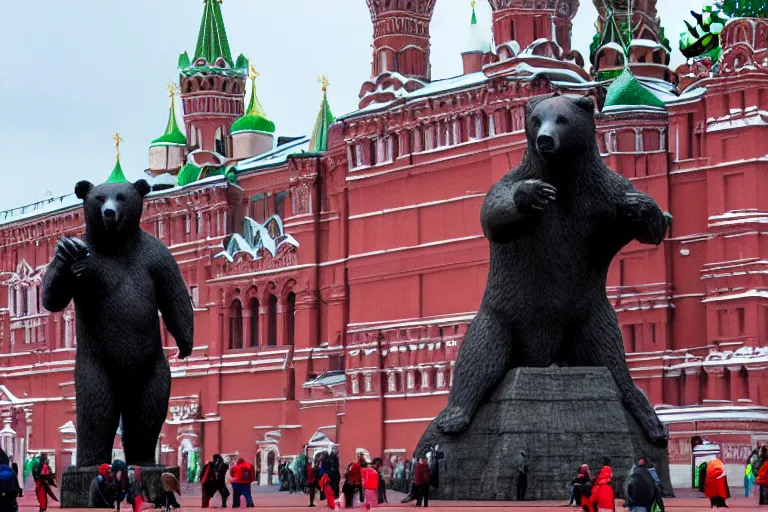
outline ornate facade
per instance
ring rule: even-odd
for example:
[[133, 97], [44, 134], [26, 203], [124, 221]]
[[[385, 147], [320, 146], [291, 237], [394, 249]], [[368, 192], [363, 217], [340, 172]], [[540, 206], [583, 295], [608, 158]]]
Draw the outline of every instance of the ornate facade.
[[[205, 20], [221, 20], [221, 5], [208, 0], [201, 37], [218, 37], [201, 46], [206, 53], [179, 59], [187, 144], [179, 175], [147, 197], [142, 227], [166, 243], [180, 264], [195, 310], [195, 349], [189, 360], [175, 361], [173, 338], [163, 333], [173, 376], [171, 403], [157, 458], [195, 471], [191, 462], [218, 452], [254, 459], [264, 485], [274, 480], [277, 460], [296, 456], [305, 446], [317, 451], [338, 443], [345, 461], [356, 454], [408, 456], [424, 428], [445, 403], [459, 346], [483, 294], [488, 265], [488, 245], [479, 228], [479, 209], [489, 187], [519, 162], [525, 149], [524, 104], [532, 96], [551, 93], [587, 94], [599, 104], [597, 139], [606, 162], [656, 199], [675, 218], [669, 238], [658, 248], [631, 244], [614, 261], [607, 290], [623, 330], [627, 356], [633, 375], [671, 429], [670, 453], [676, 485], [689, 481], [693, 444], [703, 437], [717, 444], [738, 471], [749, 447], [768, 440], [768, 268], [768, 250], [761, 231], [768, 209], [763, 197], [768, 162], [758, 142], [765, 128], [768, 104], [763, 54], [768, 50], [768, 20], [735, 18], [723, 30], [720, 62], [697, 61], [670, 71], [654, 2], [632, 2], [641, 32], [621, 44], [621, 30], [609, 35], [601, 27], [591, 76], [578, 52], [570, 51], [570, 22], [578, 7], [577, 1], [492, 1], [494, 45], [471, 49], [481, 56], [463, 76], [432, 81], [429, 65], [429, 21], [435, 1], [396, 2], [368, 0], [374, 24], [373, 78], [361, 86], [361, 109], [333, 120], [325, 98], [311, 139], [279, 140], [271, 151], [233, 159], [230, 127], [239, 116], [248, 133], [272, 133], [259, 105], [243, 110], [247, 59], [232, 60], [223, 29], [206, 30]], [[59, 468], [76, 457], [73, 372], [76, 341], [73, 310], [51, 315], [40, 307], [40, 281], [59, 237], [83, 232], [82, 210], [71, 195], [0, 213], [0, 343], [0, 443], [18, 459], [43, 451], [53, 452]], [[607, 65], [621, 74], [612, 85], [594, 79]], [[600, 11], [603, 28], [611, 13]]]

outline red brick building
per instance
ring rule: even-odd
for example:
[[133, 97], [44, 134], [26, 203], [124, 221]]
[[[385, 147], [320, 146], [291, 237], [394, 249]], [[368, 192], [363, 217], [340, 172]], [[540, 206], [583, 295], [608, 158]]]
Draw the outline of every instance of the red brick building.
[[[183, 131], [172, 108], [165, 133], [151, 144], [148, 177], [156, 191], [146, 199], [143, 227], [165, 242], [178, 260], [195, 307], [195, 349], [188, 361], [175, 361], [173, 338], [163, 335], [174, 378], [168, 419], [158, 446], [158, 460], [189, 465], [216, 452], [255, 459], [264, 485], [275, 475], [277, 460], [294, 458], [306, 444], [316, 451], [337, 443], [345, 461], [361, 450], [371, 455], [409, 455], [425, 426], [444, 406], [460, 341], [481, 300], [490, 252], [479, 226], [479, 208], [489, 187], [519, 162], [525, 148], [523, 103], [532, 96], [554, 92], [591, 95], [600, 106], [597, 138], [606, 161], [675, 216], [670, 236], [659, 248], [630, 244], [613, 263], [607, 290], [618, 314], [633, 375], [671, 429], [670, 453], [676, 485], [689, 483], [693, 440], [702, 437], [718, 445], [737, 474], [750, 446], [768, 439], [768, 248], [761, 228], [768, 220], [768, 158], [759, 143], [768, 125], [767, 67], [768, 19], [735, 19], [725, 27], [720, 62], [697, 61], [673, 71], [654, 0], [633, 2], [633, 13], [626, 13], [626, 2], [603, 2], [588, 71], [580, 54], [570, 51], [570, 28], [578, 0], [492, 0], [493, 27], [473, 26], [461, 77], [431, 81], [429, 25], [436, 0], [393, 1], [367, 0], [373, 22], [372, 77], [361, 86], [360, 109], [334, 120], [324, 95], [313, 134], [298, 140], [278, 138], [251, 85], [249, 107], [245, 107], [249, 66], [246, 57], [232, 58], [218, 1], [207, 0], [196, 51], [179, 59]], [[0, 444], [18, 460], [48, 450], [58, 469], [71, 463], [76, 452], [73, 372], [75, 349], [74, 309], [52, 315], [41, 308], [41, 279], [59, 237], [83, 232], [82, 207], [70, 195], [0, 213], [0, 326]], [[620, 16], [632, 18], [632, 35], [611, 29]]]

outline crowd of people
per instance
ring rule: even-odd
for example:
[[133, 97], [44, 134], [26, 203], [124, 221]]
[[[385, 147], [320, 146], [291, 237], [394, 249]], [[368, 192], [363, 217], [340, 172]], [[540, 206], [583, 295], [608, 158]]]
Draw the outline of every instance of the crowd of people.
[[[597, 476], [592, 478], [588, 465], [582, 465], [571, 484], [569, 505], [575, 504], [581, 507], [584, 512], [615, 512], [615, 495], [613, 485], [613, 472], [608, 460]], [[624, 506], [632, 512], [664, 512], [661, 483], [655, 468], [644, 459], [640, 458], [630, 471], [627, 478], [626, 489], [626, 500]]]
[[379, 457], [369, 463], [361, 453], [355, 461], [348, 464], [342, 478], [340, 471], [338, 455], [334, 450], [330, 454], [323, 453], [314, 458], [311, 464], [307, 462], [305, 472], [306, 490], [309, 496], [309, 507], [315, 507], [315, 496], [319, 492], [321, 500], [325, 499], [329, 508], [333, 509], [353, 507], [356, 499], [368, 509], [387, 502], [386, 487], [382, 473], [383, 461]]
[[[386, 465], [380, 457], [369, 461], [362, 453], [341, 472], [338, 453], [334, 450], [329, 453], [321, 453], [309, 461], [306, 456], [294, 460], [294, 470], [286, 462], [280, 465], [281, 490], [297, 492], [301, 489], [308, 494], [310, 507], [314, 507], [317, 494], [333, 510], [363, 506], [370, 509], [387, 502], [387, 487], [384, 475]], [[181, 494], [178, 481], [171, 473], [161, 475], [163, 494], [151, 502], [142, 481], [140, 467], [129, 467], [120, 459], [110, 464], [101, 464], [91, 488], [92, 505], [101, 508], [119, 508], [123, 500], [131, 505], [133, 512], [140, 512], [145, 505], [168, 510], [181, 508], [175, 496]], [[215, 454], [202, 469], [202, 508], [209, 508], [211, 499], [218, 493], [221, 498], [221, 507], [226, 509], [229, 496], [233, 496], [232, 507], [239, 508], [243, 499], [246, 507], [255, 507], [250, 488], [256, 477], [254, 466], [242, 458], [230, 467], [220, 454]], [[582, 465], [571, 484], [568, 504], [581, 507], [584, 512], [615, 512], [613, 472], [608, 460], [596, 476], [592, 477], [588, 465]], [[625, 508], [632, 512], [664, 512], [664, 504], [660, 480], [653, 465], [641, 457], [627, 475]], [[415, 501], [417, 507], [429, 507], [430, 488], [438, 488], [440, 451], [431, 450], [429, 456], [408, 461], [403, 503]], [[727, 508], [726, 500], [731, 497], [724, 461], [717, 457], [701, 465], [698, 476], [700, 489], [710, 501], [711, 508]], [[744, 481], [745, 497], [757, 492], [760, 505], [768, 505], [768, 445], [751, 453], [745, 464]], [[18, 512], [17, 499], [24, 491], [19, 485], [18, 467], [0, 448], [0, 512]], [[58, 501], [53, 489], [58, 484], [44, 452], [32, 463], [31, 472], [40, 512], [47, 511], [49, 499]], [[516, 464], [518, 500], [524, 500], [527, 487], [528, 467], [525, 453], [521, 452]]]
[[240, 508], [242, 498], [245, 502], [245, 507], [250, 508], [254, 507], [251, 489], [252, 484], [255, 480], [256, 474], [254, 466], [243, 458], [239, 458], [231, 469], [220, 454], [214, 454], [210, 462], [206, 463], [203, 468], [201, 480], [202, 488], [202, 508], [209, 508], [211, 498], [218, 492], [221, 497], [221, 508], [227, 508], [227, 501], [230, 493], [227, 487], [227, 473], [230, 478], [229, 482], [232, 488], [232, 508]]
[[745, 465], [745, 473], [744, 482], [745, 496], [750, 498], [751, 489], [756, 487], [756, 491], [758, 495], [758, 501], [759, 505], [768, 505], [768, 446], [764, 445], [759, 451], [756, 448], [751, 454]]

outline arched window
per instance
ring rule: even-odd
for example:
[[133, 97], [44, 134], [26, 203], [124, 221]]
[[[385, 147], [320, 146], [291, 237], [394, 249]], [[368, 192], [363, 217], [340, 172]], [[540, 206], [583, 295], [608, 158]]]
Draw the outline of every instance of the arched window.
[[268, 300], [267, 317], [267, 346], [277, 346], [277, 297], [274, 295], [270, 295]]
[[214, 151], [218, 153], [223, 156], [226, 156], [225, 149], [224, 135], [220, 127], [216, 129], [214, 137]]
[[290, 346], [294, 345], [294, 325], [296, 296], [294, 292], [290, 292], [287, 297], [286, 302], [286, 337], [285, 344]]
[[21, 301], [22, 311], [22, 316], [28, 316], [29, 312], [29, 289], [26, 287], [22, 287], [22, 297]]
[[243, 348], [243, 329], [242, 306], [239, 300], [234, 300], [230, 308], [230, 322], [229, 345], [229, 349], [239, 349]]
[[258, 299], [254, 298], [250, 302], [249, 306], [250, 314], [250, 328], [249, 347], [259, 347], [259, 313], [260, 305]]

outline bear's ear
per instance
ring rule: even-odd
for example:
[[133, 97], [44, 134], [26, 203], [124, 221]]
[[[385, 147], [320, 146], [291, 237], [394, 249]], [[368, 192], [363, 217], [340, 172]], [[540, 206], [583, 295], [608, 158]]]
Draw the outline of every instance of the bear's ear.
[[76, 184], [75, 189], [75, 193], [76, 197], [82, 200], [86, 198], [88, 194], [93, 188], [93, 184], [86, 180], [82, 180]]
[[577, 106], [586, 112], [593, 115], [595, 109], [595, 105], [591, 97], [583, 96], [576, 99], [575, 102]]
[[554, 96], [550, 95], [545, 95], [541, 96], [535, 97], [531, 99], [526, 103], [525, 110], [526, 117], [529, 117], [538, 104], [547, 99], [548, 99]]
[[136, 181], [133, 185], [136, 189], [142, 198], [149, 194], [150, 190], [150, 186], [146, 180], [142, 179]]

